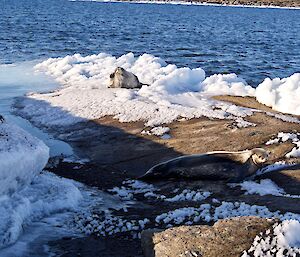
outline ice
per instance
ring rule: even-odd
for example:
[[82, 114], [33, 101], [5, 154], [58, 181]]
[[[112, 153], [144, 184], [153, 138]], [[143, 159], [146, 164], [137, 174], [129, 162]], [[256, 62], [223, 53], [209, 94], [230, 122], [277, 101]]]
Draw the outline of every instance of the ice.
[[45, 172], [41, 173], [49, 158], [49, 149], [42, 141], [32, 136], [27, 132], [5, 120], [0, 122], [0, 249], [16, 242], [22, 233], [24, 229], [32, 223], [37, 221], [52, 214], [73, 209], [77, 206], [82, 197], [81, 193], [75, 183], [69, 180], [60, 178], [50, 173]]
[[187, 189], [186, 189], [181, 192], [181, 193], [174, 196], [170, 198], [166, 198], [165, 201], [173, 202], [182, 201], [201, 201], [207, 198], [211, 195], [211, 193], [207, 191], [203, 191], [197, 190], [198, 191]]
[[[243, 118], [252, 114], [252, 110], [226, 103], [213, 100], [209, 97], [215, 94], [248, 95], [254, 95], [254, 89], [247, 85], [245, 81], [234, 74], [220, 74], [205, 78], [205, 73], [201, 68], [191, 69], [187, 67], [179, 68], [174, 65], [166, 63], [161, 59], [146, 53], [136, 58], [131, 52], [118, 58], [104, 53], [84, 57], [79, 54], [58, 58], [51, 58], [37, 65], [36, 70], [45, 72], [55, 78], [63, 87], [57, 91], [45, 94], [31, 94], [18, 103], [20, 115], [31, 119], [34, 123], [49, 127], [66, 126], [89, 119], [94, 119], [110, 115], [122, 122], [129, 122], [141, 120], [145, 122], [146, 127], [156, 127], [173, 122], [175, 120], [183, 118], [189, 119], [203, 116], [212, 118], [237, 120], [238, 125], [246, 126], [250, 125]], [[108, 89], [109, 76], [118, 65], [135, 74], [144, 85], [140, 90], [116, 89]]]
[[259, 182], [259, 183], [252, 181], [245, 181], [239, 185], [241, 186], [241, 189], [246, 190], [247, 195], [248, 194], [258, 194], [261, 196], [268, 195], [268, 194], [272, 195], [281, 196], [285, 194], [284, 190], [276, 185], [272, 180], [268, 179], [264, 179]]
[[257, 101], [271, 107], [275, 110], [280, 112], [293, 114], [300, 115], [300, 104], [299, 106], [300, 98], [300, 73], [296, 73], [287, 78], [279, 79], [281, 78], [276, 78], [272, 80], [270, 78], [266, 78], [256, 89], [255, 93]]
[[0, 123], [0, 197], [7, 194], [10, 195], [16, 191], [29, 184], [38, 173], [42, 171], [48, 160], [49, 156], [49, 149], [43, 142], [35, 138], [20, 128], [5, 121]]
[[25, 187], [19, 191], [10, 196], [6, 195], [2, 195], [0, 199], [0, 248], [4, 247], [13, 243], [18, 239], [24, 228], [32, 222], [39, 220], [54, 213], [61, 212], [61, 211], [74, 209], [78, 204], [82, 197], [81, 193], [74, 183], [69, 180], [57, 177], [50, 173], [44, 173], [34, 178], [29, 186]]
[[243, 253], [242, 257], [253, 256], [261, 257], [268, 256], [299, 256], [300, 252], [300, 225], [299, 221], [295, 220], [286, 220], [281, 223], [277, 223], [273, 225], [272, 229], [255, 237], [254, 241], [249, 249]]

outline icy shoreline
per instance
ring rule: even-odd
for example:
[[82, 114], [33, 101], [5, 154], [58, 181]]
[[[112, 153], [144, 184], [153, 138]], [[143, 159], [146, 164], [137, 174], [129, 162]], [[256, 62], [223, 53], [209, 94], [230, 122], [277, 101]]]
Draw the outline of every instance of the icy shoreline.
[[247, 8], [251, 8], [272, 9], [280, 9], [295, 10], [299, 10], [300, 8], [300, 7], [286, 6], [266, 5], [250, 5], [230, 4], [224, 4], [210, 3], [203, 1], [204, 2], [188, 1], [165, 1], [161, 0], [161, 1], [157, 0], [151, 1], [143, 1], [135, 0], [131, 1], [121, 0], [68, 0], [71, 2], [91, 2], [110, 3], [108, 2], [115, 3], [123, 2], [127, 3], [146, 4], [162, 4], [179, 5], [200, 6], [207, 6], [224, 7], [228, 7]]
[[[230, 103], [213, 100], [211, 96], [218, 95], [249, 96], [254, 97], [261, 103], [271, 107], [276, 111], [299, 115], [300, 111], [298, 107], [299, 95], [292, 92], [300, 90], [300, 74], [296, 73], [287, 78], [266, 79], [254, 89], [246, 81], [234, 74], [215, 74], [206, 78], [204, 70], [200, 68], [192, 69], [187, 67], [179, 68], [175, 65], [165, 63], [163, 59], [147, 54], [136, 57], [131, 53], [125, 54], [118, 58], [104, 53], [84, 57], [79, 54], [58, 58], [51, 58], [35, 66], [38, 71], [47, 73], [60, 83], [61, 88], [53, 92], [43, 94], [35, 93], [18, 100], [16, 112], [20, 115], [29, 119], [35, 124], [40, 126], [54, 129], [59, 127], [70, 126], [77, 123], [100, 118], [106, 116], [112, 116], [122, 122], [128, 122], [143, 121], [146, 127], [154, 128], [181, 119], [188, 119], [204, 117], [219, 119], [226, 119], [235, 121], [237, 127], [255, 126], [256, 125], [243, 119], [253, 114], [256, 110], [241, 107]], [[116, 89], [107, 88], [109, 76], [118, 65], [138, 76], [139, 80], [146, 84], [140, 90]]]
[[49, 155], [49, 149], [43, 142], [16, 126], [4, 120], [0, 122], [0, 249], [16, 242], [22, 233], [24, 228], [32, 223], [50, 215], [56, 213], [74, 209], [79, 203], [82, 197], [81, 193], [77, 186], [72, 181], [58, 177], [53, 174], [43, 171], [44, 168], [48, 161]]

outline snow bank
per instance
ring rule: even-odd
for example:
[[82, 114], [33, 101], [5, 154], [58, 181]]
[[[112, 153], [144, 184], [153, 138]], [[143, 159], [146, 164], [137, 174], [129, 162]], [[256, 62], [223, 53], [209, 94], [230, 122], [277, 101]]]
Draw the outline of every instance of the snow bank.
[[54, 213], [75, 208], [82, 196], [77, 187], [69, 180], [60, 178], [49, 173], [45, 173], [35, 177], [32, 181], [30, 185], [16, 192], [12, 196], [6, 195], [0, 197], [0, 248], [4, 247], [15, 242], [23, 231], [23, 227], [30, 224], [32, 222]]
[[276, 78], [272, 80], [270, 78], [266, 78], [256, 89], [255, 94], [257, 101], [268, 106], [277, 111], [298, 115], [300, 115], [300, 73], [296, 73], [291, 76], [287, 78], [279, 79], [281, 78]]
[[18, 127], [4, 121], [5, 122], [0, 122], [0, 197], [7, 194], [11, 195], [12, 193], [29, 184], [38, 173], [42, 171], [48, 160], [49, 156], [49, 149], [44, 143]]
[[[46, 126], [59, 126], [70, 125], [88, 119], [96, 119], [110, 114], [121, 122], [127, 122], [143, 120], [146, 126], [152, 127], [171, 122], [180, 118], [190, 119], [203, 116], [212, 118], [237, 120], [237, 124], [244, 123], [243, 117], [253, 114], [251, 110], [230, 104], [212, 100], [210, 96], [216, 94], [247, 95], [254, 95], [254, 89], [247, 85], [245, 81], [232, 74], [224, 75], [220, 74], [205, 78], [205, 73], [201, 68], [191, 69], [186, 67], [180, 68], [166, 63], [161, 59], [146, 53], [136, 58], [131, 52], [118, 58], [107, 54], [102, 53], [84, 57], [79, 54], [62, 58], [51, 58], [37, 65], [35, 69], [45, 72], [55, 78], [63, 87], [58, 91], [46, 94], [33, 94], [22, 100], [18, 106], [21, 107], [20, 114], [31, 119], [35, 123]], [[145, 85], [139, 90], [117, 89], [108, 89], [109, 76], [119, 65], [138, 76], [141, 82], [149, 85]]]
[[76, 207], [81, 198], [81, 194], [77, 187], [71, 181], [57, 177], [49, 173], [39, 174], [47, 163], [49, 156], [49, 149], [43, 142], [29, 134], [20, 128], [5, 121], [0, 121], [0, 249], [17, 241], [25, 226], [29, 225], [31, 222], [39, 220], [51, 214], [59, 212], [63, 210], [69, 210]]
[[[252, 114], [252, 110], [240, 107], [233, 104], [212, 100], [211, 96], [220, 95], [255, 96], [258, 101], [279, 111], [294, 114], [300, 114], [300, 108], [298, 104], [300, 99], [300, 73], [284, 79], [267, 79], [255, 89], [249, 85], [235, 74], [216, 74], [205, 78], [205, 72], [200, 68], [191, 69], [187, 67], [180, 68], [152, 55], [146, 54], [136, 57], [131, 52], [118, 58], [104, 53], [98, 55], [82, 56], [78, 54], [61, 58], [51, 58], [35, 66], [35, 70], [45, 72], [55, 78], [63, 86], [60, 90], [46, 94], [32, 94], [21, 100], [18, 105], [20, 114], [43, 126], [68, 126], [81, 121], [99, 118], [110, 115], [121, 122], [144, 121], [146, 126], [153, 127], [170, 123], [181, 118], [187, 119], [203, 117], [235, 120], [238, 128], [253, 125], [242, 118]], [[119, 66], [135, 74], [142, 83], [146, 84], [140, 90], [116, 89], [107, 88], [109, 81], [109, 75]], [[293, 120], [289, 117], [280, 117], [285, 119]]]

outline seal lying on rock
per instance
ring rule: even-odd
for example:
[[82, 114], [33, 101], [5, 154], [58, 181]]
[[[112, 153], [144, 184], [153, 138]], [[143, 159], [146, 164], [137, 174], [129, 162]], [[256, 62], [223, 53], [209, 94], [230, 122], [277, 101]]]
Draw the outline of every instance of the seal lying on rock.
[[109, 87], [112, 88], [125, 88], [130, 89], [137, 88], [141, 88], [143, 84], [138, 80], [137, 76], [132, 73], [127, 71], [124, 69], [120, 67], [117, 67], [115, 71], [110, 76], [110, 82]]
[[247, 177], [252, 175], [267, 161], [269, 156], [268, 152], [261, 148], [255, 148], [255, 149], [238, 152], [231, 152], [223, 151], [211, 152], [204, 154], [198, 154], [179, 157], [156, 165], [149, 170], [141, 177], [138, 179], [145, 180], [149, 180], [157, 178], [164, 178], [177, 177], [219, 180], [226, 180], [229, 182], [238, 182], [243, 180]]

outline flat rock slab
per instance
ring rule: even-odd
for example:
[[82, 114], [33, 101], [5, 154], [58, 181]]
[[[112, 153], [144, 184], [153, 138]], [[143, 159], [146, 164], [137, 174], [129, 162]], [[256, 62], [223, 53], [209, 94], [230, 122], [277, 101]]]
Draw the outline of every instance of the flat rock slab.
[[235, 217], [237, 218], [226, 219], [218, 221], [212, 226], [203, 225], [191, 226], [182, 226], [168, 229], [164, 231], [150, 230], [146, 230], [142, 232], [142, 246], [145, 257], [172, 257], [176, 256], [185, 257], [224, 257], [229, 257], [241, 256], [242, 251], [249, 249], [256, 235], [269, 229], [275, 222], [275, 220], [253, 217]]

